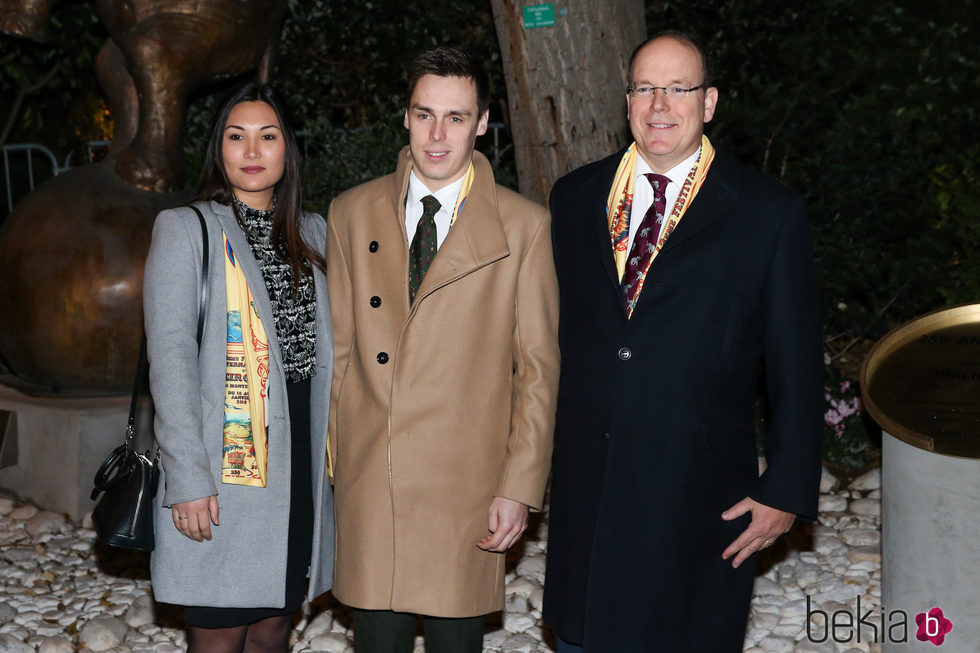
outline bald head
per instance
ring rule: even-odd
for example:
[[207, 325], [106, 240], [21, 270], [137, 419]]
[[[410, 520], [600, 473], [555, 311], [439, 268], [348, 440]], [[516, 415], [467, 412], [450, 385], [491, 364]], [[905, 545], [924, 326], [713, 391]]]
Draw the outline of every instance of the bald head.
[[631, 55], [627, 71], [631, 82], [633, 78], [633, 67], [638, 54], [642, 50], [656, 41], [663, 39], [671, 39], [688, 46], [696, 52], [700, 62], [702, 82], [704, 86], [711, 86], [711, 73], [707, 51], [698, 39], [686, 33], [673, 30], [665, 30], [654, 35], [634, 49]]

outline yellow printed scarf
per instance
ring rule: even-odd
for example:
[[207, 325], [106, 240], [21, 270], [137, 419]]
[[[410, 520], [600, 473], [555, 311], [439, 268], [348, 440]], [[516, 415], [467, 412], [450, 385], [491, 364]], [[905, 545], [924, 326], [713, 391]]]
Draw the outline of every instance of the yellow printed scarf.
[[269, 371], [269, 344], [262, 322], [255, 309], [253, 296], [226, 235], [223, 232], [227, 305], [227, 337], [226, 360], [225, 413], [223, 434], [222, 483], [265, 487], [267, 482], [268, 438], [267, 429], [267, 386]]
[[471, 162], [464, 177], [451, 218], [450, 227], [454, 224], [467, 198], [472, 186], [475, 175], [475, 168], [472, 162]]
[[[618, 277], [621, 282], [624, 275], [628, 252], [629, 222], [631, 213], [636, 172], [637, 147], [635, 141], [627, 149], [616, 171], [607, 201], [607, 217]], [[703, 184], [714, 157], [714, 149], [707, 137], [702, 135], [701, 151], [698, 159], [687, 177], [659, 238], [650, 261], [642, 272], [637, 293], [637, 298], [641, 291], [649, 268], [668, 238], [682, 218], [688, 207]], [[632, 313], [632, 305], [627, 309], [630, 317]]]

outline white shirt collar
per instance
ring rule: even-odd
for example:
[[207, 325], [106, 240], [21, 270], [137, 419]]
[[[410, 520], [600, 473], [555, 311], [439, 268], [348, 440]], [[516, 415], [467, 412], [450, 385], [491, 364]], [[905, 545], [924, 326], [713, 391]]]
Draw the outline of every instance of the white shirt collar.
[[[701, 147], [699, 147], [693, 154], [670, 169], [664, 176], [668, 177], [672, 183], [681, 186], [700, 155]], [[639, 178], [641, 175], [654, 172], [642, 156], [637, 156], [636, 171], [636, 178]]]
[[453, 183], [447, 185], [435, 192], [430, 191], [420, 179], [418, 178], [413, 170], [410, 175], [409, 189], [407, 196], [406, 207], [414, 207], [416, 203], [420, 202], [422, 198], [428, 195], [433, 195], [439, 202], [441, 207], [439, 212], [446, 211], [451, 214], [455, 207], [456, 202], [464, 180], [465, 174]]

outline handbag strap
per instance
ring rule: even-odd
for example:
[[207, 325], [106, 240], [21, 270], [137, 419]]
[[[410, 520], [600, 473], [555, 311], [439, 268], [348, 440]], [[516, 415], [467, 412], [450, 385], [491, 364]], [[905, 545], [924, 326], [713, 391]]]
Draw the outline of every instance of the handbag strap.
[[207, 302], [208, 273], [209, 263], [209, 245], [207, 227], [202, 213], [197, 207], [192, 205], [191, 207], [197, 215], [201, 227], [203, 244], [202, 267], [202, 282], [201, 286], [197, 330], [197, 340], [199, 348], [201, 344], [203, 332], [205, 314]]
[[[191, 206], [198, 217], [202, 233], [202, 280], [200, 294], [196, 337], [199, 349], [201, 347], [208, 294], [207, 292], [209, 268], [209, 242], [207, 228], [203, 215], [197, 207]], [[126, 430], [126, 444], [128, 449], [132, 450], [132, 441], [134, 436], [136, 412], [140, 383], [148, 365], [146, 346], [146, 337], [144, 332], [141, 342], [139, 358], [136, 375], [133, 385], [129, 413]], [[156, 455], [159, 455], [159, 447]]]

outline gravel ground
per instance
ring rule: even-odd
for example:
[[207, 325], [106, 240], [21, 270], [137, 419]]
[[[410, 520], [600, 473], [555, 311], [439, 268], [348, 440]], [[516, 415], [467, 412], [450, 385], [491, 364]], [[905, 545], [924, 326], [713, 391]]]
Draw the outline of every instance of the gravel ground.
[[[0, 493], [0, 653], [94, 651], [137, 653], [182, 651], [186, 647], [180, 609], [152, 602], [146, 554], [113, 550], [97, 544], [88, 516], [79, 523]], [[880, 651], [880, 645], [868, 644], [869, 632], [864, 631], [861, 643], [822, 641], [826, 626], [818, 615], [807, 628], [807, 596], [814, 611], [854, 610], [857, 597], [861, 596], [863, 610], [880, 606], [880, 473], [875, 469], [844, 487], [825, 470], [821, 485], [819, 523], [798, 526], [764, 554], [760, 564], [745, 645], [746, 653], [779, 652], [818, 653]], [[554, 638], [540, 620], [547, 531], [546, 513], [532, 522], [522, 544], [509, 553], [505, 612], [489, 616], [484, 643], [486, 652], [553, 652]], [[305, 607], [293, 634], [293, 653], [320, 651], [343, 653], [352, 651], [351, 614], [328, 595]], [[423, 651], [419, 637], [415, 651]]]

